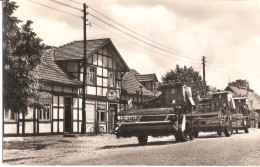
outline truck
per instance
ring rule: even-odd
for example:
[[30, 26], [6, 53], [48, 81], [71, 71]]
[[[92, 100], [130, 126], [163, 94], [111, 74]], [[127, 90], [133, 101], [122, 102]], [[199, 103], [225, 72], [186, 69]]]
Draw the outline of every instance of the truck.
[[[120, 111], [117, 115], [118, 117], [115, 130], [114, 132], [117, 138], [124, 137], [122, 138], [131, 137], [137, 137], [138, 141], [140, 145], [146, 145], [148, 142], [148, 136], [158, 137], [174, 135], [177, 142], [184, 142], [189, 139], [194, 140], [193, 125], [192, 121], [187, 121], [186, 118], [188, 116], [192, 116], [192, 112], [195, 104], [192, 98], [191, 88], [186, 86], [181, 83], [176, 83], [174, 84], [163, 84], [158, 88], [162, 93], [160, 97], [147, 102], [144, 108], [140, 109]], [[153, 108], [148, 107], [153, 105], [151, 103], [156, 104], [160, 104]]]
[[231, 111], [236, 108], [235, 107], [234, 101], [233, 101], [231, 92], [226, 91], [221, 91], [213, 93], [211, 98], [198, 98], [198, 100], [196, 108], [196, 112], [191, 116], [187, 117], [187, 120], [193, 122], [193, 130], [195, 138], [199, 137], [199, 133], [202, 132], [216, 132], [220, 137], [224, 133], [226, 137], [228, 137], [233, 134], [232, 124], [232, 120]]

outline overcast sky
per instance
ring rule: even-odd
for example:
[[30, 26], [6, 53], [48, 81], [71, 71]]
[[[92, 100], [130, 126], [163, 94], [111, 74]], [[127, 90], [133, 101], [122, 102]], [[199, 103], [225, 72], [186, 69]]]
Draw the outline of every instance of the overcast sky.
[[[143, 36], [161, 44], [152, 43], [151, 44], [177, 54], [162, 51], [134, 39], [112, 28], [89, 15], [87, 17], [93, 24], [87, 28], [87, 39], [104, 38], [110, 38], [130, 68], [136, 69], [140, 74], [155, 73], [160, 81], [161, 76], [171, 69], [175, 68], [176, 64], [183, 66], [191, 66], [202, 75], [202, 56], [206, 56], [206, 80], [209, 85], [221, 89], [226, 87], [229, 81], [233, 81], [237, 79], [245, 79], [249, 81], [251, 88], [260, 94], [260, 5], [260, 1], [256, 0], [245, 1], [213, 0], [185, 0], [181, 1], [177, 0], [104, 0], [56, 0], [78, 8], [82, 9], [82, 5], [74, 2], [87, 2], [87, 5], [104, 14], [108, 17]], [[59, 46], [77, 40], [83, 40], [83, 30], [82, 19], [44, 7], [27, 0], [15, 0], [19, 7], [15, 14], [22, 21], [31, 20], [34, 22], [33, 29], [46, 44], [54, 46]], [[52, 2], [48, 0], [32, 0], [37, 2], [78, 16], [82, 16], [82, 12]], [[117, 25], [101, 15], [89, 8], [88, 12], [136, 37], [148, 42], [147, 40]]]

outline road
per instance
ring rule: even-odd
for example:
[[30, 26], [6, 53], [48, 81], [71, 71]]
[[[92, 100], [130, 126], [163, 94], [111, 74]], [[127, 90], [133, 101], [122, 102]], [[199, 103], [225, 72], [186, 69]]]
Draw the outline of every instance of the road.
[[200, 137], [194, 140], [180, 143], [175, 142], [174, 136], [159, 138], [155, 138], [149, 137], [149, 143], [145, 146], [139, 146], [136, 138], [125, 138], [116, 139], [114, 135], [107, 134], [100, 136], [87, 136], [75, 138], [65, 138], [61, 136], [48, 136], [4, 138], [3, 141], [3, 164], [8, 165], [95, 165], [165, 165], [192, 166], [196, 165], [211, 166], [234, 165], [238, 166], [243, 165], [249, 166], [260, 165], [260, 129], [250, 129], [250, 133], [246, 134], [242, 131], [229, 137], [219, 137], [214, 133], [204, 133], [200, 135]]

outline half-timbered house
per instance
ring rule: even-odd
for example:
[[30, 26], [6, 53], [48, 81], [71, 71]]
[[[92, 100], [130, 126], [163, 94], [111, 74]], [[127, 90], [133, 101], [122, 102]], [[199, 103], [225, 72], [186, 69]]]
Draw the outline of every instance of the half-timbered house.
[[[40, 92], [39, 101], [46, 106], [47, 109], [43, 110], [29, 109], [24, 119], [21, 114], [17, 114], [9, 110], [4, 112], [4, 135], [19, 135], [24, 131], [27, 135], [46, 134], [62, 134], [66, 132], [71, 133], [81, 133], [82, 111], [82, 92], [83, 70], [82, 62], [83, 58], [83, 41], [75, 41], [53, 49], [43, 55], [42, 64], [38, 67], [36, 71], [39, 76], [41, 85]], [[124, 105], [121, 100], [122, 88], [122, 77], [129, 69], [122, 57], [113, 44], [110, 39], [87, 40], [87, 65], [86, 88], [86, 123], [88, 132], [96, 120], [108, 132], [114, 129], [116, 114]]]

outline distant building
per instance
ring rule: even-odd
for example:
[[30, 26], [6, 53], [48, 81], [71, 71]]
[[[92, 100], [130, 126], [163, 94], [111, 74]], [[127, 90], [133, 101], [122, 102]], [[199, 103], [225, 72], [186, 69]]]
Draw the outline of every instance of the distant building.
[[[159, 96], [161, 93], [157, 91], [156, 86], [158, 82], [158, 80], [155, 74], [149, 74], [141, 75], [136, 71], [132, 69], [128, 72], [125, 73], [122, 79], [122, 95], [121, 102], [127, 104], [125, 107], [120, 109], [125, 110], [130, 108], [135, 109], [139, 108], [143, 108], [144, 104], [149, 100]], [[129, 106], [128, 102], [131, 101], [133, 105]]]
[[260, 121], [259, 117], [260, 115], [260, 96], [251, 90], [243, 87], [238, 87], [230, 85], [229, 85], [224, 89], [231, 92], [235, 98], [239, 98], [244, 97], [248, 98], [250, 109], [251, 109], [256, 112], [251, 112], [251, 124], [253, 127], [256, 123], [258, 118], [258, 121]]
[[251, 90], [249, 90], [245, 88], [232, 86], [228, 85], [225, 89], [226, 91], [230, 91], [233, 95], [233, 97], [247, 97], [249, 99], [250, 103], [252, 103], [251, 105], [253, 110], [260, 110], [260, 96]]

